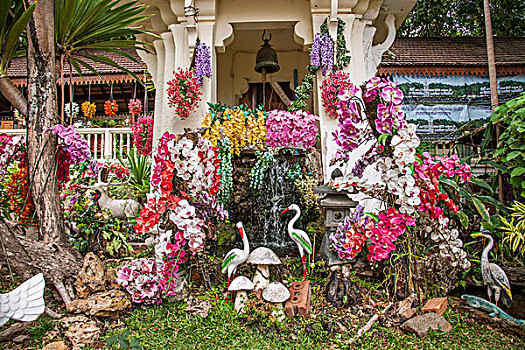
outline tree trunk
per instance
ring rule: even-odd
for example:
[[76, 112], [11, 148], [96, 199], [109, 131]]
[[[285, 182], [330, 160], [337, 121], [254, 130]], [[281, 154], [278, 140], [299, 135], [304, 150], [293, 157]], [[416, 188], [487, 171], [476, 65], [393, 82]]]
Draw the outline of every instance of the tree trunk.
[[31, 277], [39, 272], [43, 273], [48, 285], [53, 285], [56, 287], [66, 304], [74, 297], [72, 287], [76, 276], [81, 266], [82, 258], [78, 252], [72, 249], [70, 244], [66, 242], [57, 242], [50, 244], [33, 240], [21, 234], [1, 219], [0, 222], [0, 239], [4, 246], [7, 258], [3, 251], [0, 254], [0, 263], [10, 267], [15, 273], [24, 279]]
[[22, 93], [12, 82], [8, 77], [0, 77], [0, 93], [19, 111], [21, 115], [26, 116], [28, 112], [27, 105], [27, 101]]
[[[35, 242], [19, 241], [23, 247], [30, 250], [28, 254], [34, 260], [33, 251], [35, 247], [45, 253], [42, 260], [37, 263], [39, 269], [57, 268], [56, 275], [52, 280], [56, 287], [63, 283], [57, 280], [71, 282], [81, 266], [82, 261], [80, 257], [66, 240], [65, 229], [56, 181], [56, 171], [57, 161], [56, 157], [57, 143], [57, 138], [53, 133], [45, 133], [58, 122], [57, 107], [56, 74], [54, 31], [54, 0], [39, 0], [27, 29], [28, 43], [28, 98], [29, 104], [27, 120], [28, 124], [28, 171], [38, 224], [39, 238], [42, 242]], [[24, 0], [27, 7], [33, 0]], [[67, 268], [62, 266], [64, 260], [68, 262]]]

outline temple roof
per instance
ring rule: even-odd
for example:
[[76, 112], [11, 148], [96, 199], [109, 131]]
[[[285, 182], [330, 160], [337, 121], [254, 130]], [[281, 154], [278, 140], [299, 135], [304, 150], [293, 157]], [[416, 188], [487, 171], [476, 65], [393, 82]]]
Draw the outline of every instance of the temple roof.
[[[484, 37], [457, 37], [453, 38], [443, 37], [422, 37], [418, 38], [397, 38], [390, 49], [385, 53], [379, 71], [380, 75], [399, 74], [403, 75], [410, 74], [427, 74], [431, 75], [446, 74], [488, 74], [486, 42]], [[498, 74], [525, 74], [525, 35], [515, 37], [494, 37], [495, 56]]]
[[[96, 75], [91, 71], [83, 66], [81, 66], [82, 78], [78, 75], [74, 68], [72, 69], [73, 85], [94, 83], [98, 84], [108, 82], [122, 83], [136, 81], [133, 77], [119, 69], [110, 65], [90, 62], [89, 60], [85, 60], [94, 67], [101, 76]], [[142, 61], [135, 50], [123, 50], [138, 61], [138, 63], [124, 56], [111, 52], [104, 52], [103, 54], [114, 61], [121, 66], [136, 74], [137, 76], [142, 77], [146, 70], [146, 66]], [[26, 57], [19, 57], [11, 60], [7, 73], [14, 83], [19, 86], [27, 84], [26, 78], [27, 72]], [[69, 74], [70, 68], [67, 62], [64, 69], [64, 78], [69, 85]], [[56, 69], [59, 69], [58, 64]]]

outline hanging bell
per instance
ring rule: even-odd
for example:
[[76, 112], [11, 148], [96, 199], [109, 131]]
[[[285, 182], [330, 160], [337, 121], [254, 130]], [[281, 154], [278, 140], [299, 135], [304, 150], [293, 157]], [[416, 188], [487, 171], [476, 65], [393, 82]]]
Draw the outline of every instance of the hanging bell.
[[[280, 70], [280, 67], [278, 63], [277, 53], [276, 52], [269, 43], [271, 39], [271, 33], [269, 39], [264, 39], [265, 31], [263, 33], [262, 39], [264, 43], [261, 47], [257, 53], [256, 58], [256, 64], [254, 70], [259, 73], [266, 73], [269, 74], [274, 73]], [[265, 72], [263, 70], [265, 67]]]

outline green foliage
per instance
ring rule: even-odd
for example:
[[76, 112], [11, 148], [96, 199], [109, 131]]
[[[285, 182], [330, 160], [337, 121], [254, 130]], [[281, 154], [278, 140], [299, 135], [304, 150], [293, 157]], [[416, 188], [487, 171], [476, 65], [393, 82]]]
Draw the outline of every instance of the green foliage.
[[20, 41], [19, 39], [31, 19], [36, 3], [37, 2], [32, 3], [25, 11], [23, 2], [19, 1], [5, 0], [0, 3], [0, 41], [2, 44], [0, 48], [0, 77], [3, 77], [7, 75], [7, 69], [12, 58], [19, 56], [23, 53], [17, 50]]
[[140, 344], [138, 339], [131, 337], [132, 333], [129, 331], [124, 331], [120, 333], [112, 336], [107, 340], [108, 347], [123, 349], [140, 350], [144, 349]]
[[269, 167], [276, 161], [272, 153], [267, 151], [257, 151], [255, 154], [257, 158], [257, 161], [251, 171], [249, 175], [250, 181], [250, 186], [253, 190], [257, 191], [262, 184], [264, 176]]
[[335, 61], [334, 70], [341, 70], [345, 68], [349, 64], [351, 59], [350, 52], [347, 48], [344, 34], [344, 30], [346, 23], [342, 19], [338, 18], [337, 34], [336, 47], [336, 56]]
[[[485, 36], [485, 24], [483, 4], [483, 0], [418, 0], [414, 7], [398, 31], [399, 36], [447, 37], [464, 36]], [[499, 36], [512, 36], [525, 35], [525, 3], [521, 0], [491, 0], [491, 14], [493, 34]]]
[[80, 76], [82, 66], [98, 75], [95, 64], [101, 63], [115, 67], [133, 76], [139, 81], [135, 74], [106, 56], [107, 53], [114, 53], [134, 61], [138, 61], [124, 50], [131, 49], [148, 50], [149, 44], [137, 40], [133, 37], [141, 34], [154, 35], [137, 25], [151, 16], [141, 14], [147, 9], [147, 5], [140, 5], [137, 0], [126, 2], [119, 0], [93, 0], [89, 1], [75, 0], [55, 0], [55, 37], [58, 56], [71, 64]]
[[[504, 233], [503, 244], [507, 244], [511, 251], [514, 253], [517, 251], [521, 254], [522, 257], [525, 256], [525, 204], [515, 201], [513, 205], [510, 209], [512, 213], [510, 222], [505, 218], [500, 216], [501, 221], [503, 225], [498, 228], [505, 232]], [[517, 220], [516, 224], [513, 220]]]
[[130, 172], [130, 176], [129, 185], [131, 186], [134, 196], [140, 199], [145, 203], [146, 194], [149, 193], [150, 186], [151, 170], [151, 158], [131, 151], [126, 154], [126, 159], [119, 158], [119, 162], [124, 166], [128, 167]]
[[520, 96], [495, 109], [491, 116], [492, 123], [499, 123], [503, 126], [503, 131], [500, 136], [499, 142], [492, 156], [497, 158], [501, 157], [501, 162], [506, 164], [502, 170], [510, 174], [510, 182], [514, 187], [515, 191], [525, 198], [525, 93], [522, 93]]
[[296, 88], [295, 91], [296, 99], [288, 109], [291, 112], [302, 109], [302, 108], [306, 107], [308, 98], [309, 98], [313, 88], [313, 85], [315, 69], [312, 69], [312, 66], [308, 66], [309, 73], [304, 76], [302, 80], [301, 85]]
[[90, 251], [97, 251], [103, 248], [110, 256], [121, 255], [133, 250], [127, 241], [128, 237], [127, 231], [122, 232], [119, 219], [112, 216], [109, 210], [99, 210], [98, 206], [94, 205], [84, 198], [82, 196], [75, 205], [73, 210], [65, 213], [65, 218], [70, 222], [74, 222], [77, 230], [73, 230], [68, 237], [70, 242], [75, 249], [84, 254]]

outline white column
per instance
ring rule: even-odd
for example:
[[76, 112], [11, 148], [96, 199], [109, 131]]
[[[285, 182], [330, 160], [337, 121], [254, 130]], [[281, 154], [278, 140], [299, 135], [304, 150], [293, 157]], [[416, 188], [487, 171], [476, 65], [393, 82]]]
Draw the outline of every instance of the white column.
[[157, 92], [162, 94], [162, 109], [161, 128], [159, 137], [167, 131], [173, 132], [171, 120], [175, 117], [173, 108], [168, 105], [168, 82], [174, 78], [175, 63], [176, 49], [172, 32], [166, 32], [161, 34], [164, 44], [165, 61], [164, 68], [164, 72], [162, 90]]
[[161, 136], [162, 125], [163, 115], [163, 100], [164, 96], [163, 92], [164, 86], [164, 78], [165, 56], [164, 41], [159, 39], [154, 41], [153, 44], [156, 50], [157, 64], [156, 76], [154, 80], [156, 89], [155, 98], [154, 122], [153, 135], [153, 147], [156, 147], [158, 140]]

